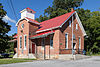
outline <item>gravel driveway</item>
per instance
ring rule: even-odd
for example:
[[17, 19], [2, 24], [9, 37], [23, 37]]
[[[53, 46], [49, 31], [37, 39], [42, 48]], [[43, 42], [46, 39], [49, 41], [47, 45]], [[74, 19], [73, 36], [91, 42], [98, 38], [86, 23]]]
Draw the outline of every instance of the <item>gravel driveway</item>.
[[0, 67], [100, 67], [100, 56], [94, 56], [92, 57], [87, 59], [77, 60], [72, 61], [74, 60], [69, 61], [67, 60], [40, 60], [38, 61], [36, 60], [32, 62], [19, 63], [9, 64], [0, 65]]

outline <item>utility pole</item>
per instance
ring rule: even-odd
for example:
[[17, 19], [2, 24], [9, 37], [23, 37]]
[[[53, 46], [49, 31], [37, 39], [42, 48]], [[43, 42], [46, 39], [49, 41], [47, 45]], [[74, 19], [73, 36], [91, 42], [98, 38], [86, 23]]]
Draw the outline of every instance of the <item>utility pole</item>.
[[74, 53], [73, 52], [73, 14], [72, 17], [72, 58]]

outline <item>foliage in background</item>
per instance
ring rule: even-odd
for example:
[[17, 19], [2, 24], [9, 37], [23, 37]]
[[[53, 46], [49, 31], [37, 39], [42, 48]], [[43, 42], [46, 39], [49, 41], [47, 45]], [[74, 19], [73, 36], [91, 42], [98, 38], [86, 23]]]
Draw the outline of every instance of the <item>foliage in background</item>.
[[89, 10], [84, 10], [82, 7], [81, 9], [77, 9], [78, 14], [81, 20], [87, 34], [87, 37], [85, 39], [85, 49], [88, 53], [92, 53], [91, 52], [95, 54], [95, 53], [99, 53], [100, 51], [100, 11], [96, 11], [92, 12]]
[[[9, 42], [8, 45], [9, 49], [6, 49], [6, 53], [10, 53], [13, 54], [14, 52], [14, 42]], [[9, 36], [9, 40], [13, 40], [14, 38], [12, 37], [18, 33], [14, 33], [14, 34], [11, 35], [13, 36]]]
[[6, 52], [4, 51], [9, 48], [8, 45], [9, 36], [6, 34], [10, 31], [10, 27], [12, 26], [8, 25], [8, 23], [2, 20], [5, 15], [6, 15], [6, 10], [5, 12], [1, 3], [0, 4], [0, 53]]
[[44, 11], [44, 16], [40, 15], [40, 17], [35, 19], [38, 20], [36, 21], [40, 22], [53, 18], [64, 14], [70, 12], [70, 9], [73, 8], [75, 9], [76, 8], [80, 6], [81, 6], [84, 1], [85, 0], [54, 0], [53, 3], [53, 4], [50, 8], [50, 6], [46, 9]]

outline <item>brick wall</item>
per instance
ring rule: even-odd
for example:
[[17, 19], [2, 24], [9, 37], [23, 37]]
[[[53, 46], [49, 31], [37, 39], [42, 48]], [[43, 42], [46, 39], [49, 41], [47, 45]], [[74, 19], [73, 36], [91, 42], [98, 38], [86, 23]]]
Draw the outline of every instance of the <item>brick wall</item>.
[[[71, 27], [69, 27], [69, 20], [73, 19], [72, 18], [72, 16], [67, 22], [67, 24], [66, 22], [60, 30], [60, 44], [61, 42], [60, 47], [60, 54], [71, 54], [72, 52], [72, 24], [71, 22]], [[80, 49], [79, 48], [79, 36], [81, 39], [81, 48], [83, 51], [84, 47], [84, 37], [81, 29], [80, 28], [78, 23], [74, 15], [73, 31], [73, 35], [74, 34], [76, 39], [74, 40], [73, 40], [76, 44], [76, 50]], [[68, 49], [65, 48], [65, 34], [68, 33]], [[78, 24], [78, 30], [76, 30], [76, 24]], [[77, 50], [76, 53], [78, 53]]]
[[[28, 47], [29, 41], [28, 43], [29, 35], [29, 23], [25, 20], [23, 20], [19, 22], [17, 29], [17, 38], [18, 50], [18, 56], [25, 55], [27, 56], [28, 54]], [[28, 36], [27, 37], [27, 41], [26, 44], [27, 42], [26, 49], [24, 49], [24, 48], [24, 35]], [[20, 50], [20, 35], [22, 38], [22, 48]], [[23, 25], [21, 24], [24, 24], [24, 28], [20, 27]]]
[[[17, 39], [18, 43], [17, 41], [18, 45], [18, 55], [21, 55], [19, 56], [23, 55], [28, 56], [28, 53], [33, 53], [31, 52], [32, 42], [29, 38], [31, 35], [35, 35], [35, 33], [34, 33], [38, 28], [38, 26], [32, 23], [25, 20], [24, 20], [20, 21], [20, 22], [17, 29], [19, 31], [17, 32], [18, 38]], [[26, 42], [27, 40], [26, 45], [26, 49], [24, 49], [24, 35], [28, 36], [27, 37], [27, 39]], [[22, 36], [22, 48], [20, 50], [19, 46], [20, 48], [20, 36]], [[20, 27], [23, 25], [21, 24], [24, 24], [24, 28]], [[22, 31], [24, 32], [21, 32]]]

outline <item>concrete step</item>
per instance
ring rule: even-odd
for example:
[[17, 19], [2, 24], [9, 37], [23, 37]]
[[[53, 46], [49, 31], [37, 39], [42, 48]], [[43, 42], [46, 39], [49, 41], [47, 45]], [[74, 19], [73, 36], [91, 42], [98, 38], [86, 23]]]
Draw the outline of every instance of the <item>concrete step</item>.
[[82, 55], [80, 54], [76, 54], [74, 59], [76, 60], [81, 59], [90, 58], [91, 56]]
[[29, 54], [29, 58], [33, 59], [37, 59], [36, 58], [34, 54]]
[[81, 59], [90, 58], [90, 56], [83, 55], [79, 54], [74, 55], [70, 54], [60, 54], [59, 57], [59, 59], [66, 60], [77, 60]]
[[15, 58], [25, 58], [36, 59], [35, 55], [33, 54], [29, 54], [29, 56], [22, 54], [17, 57], [17, 53], [12, 57]]
[[72, 60], [73, 58], [72, 54], [60, 54], [59, 57], [60, 60]]

